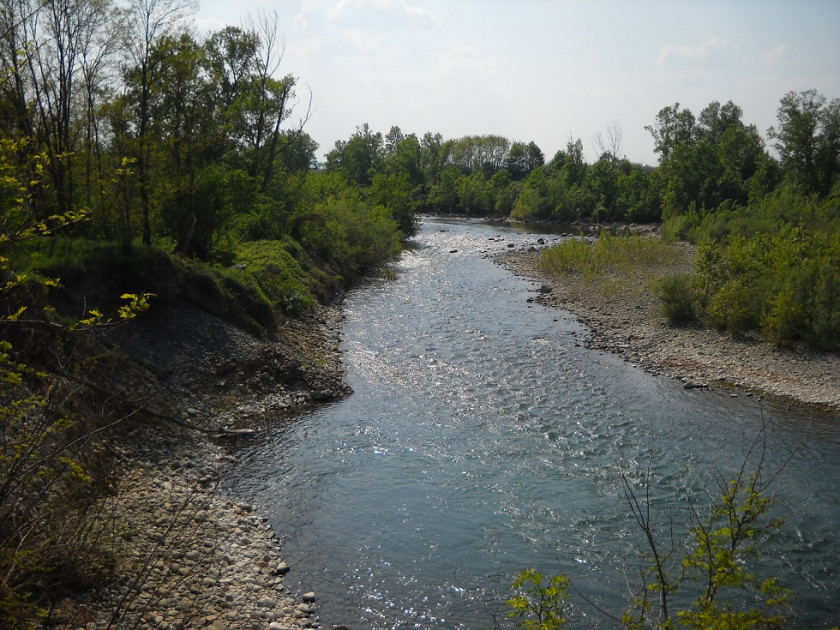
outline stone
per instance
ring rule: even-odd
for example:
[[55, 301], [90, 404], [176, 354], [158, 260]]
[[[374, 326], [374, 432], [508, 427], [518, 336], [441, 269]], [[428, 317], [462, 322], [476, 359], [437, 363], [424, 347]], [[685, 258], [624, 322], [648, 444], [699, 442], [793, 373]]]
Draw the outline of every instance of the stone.
[[302, 600], [305, 602], [313, 602], [316, 600], [316, 596], [315, 592], [307, 592], [302, 596]]

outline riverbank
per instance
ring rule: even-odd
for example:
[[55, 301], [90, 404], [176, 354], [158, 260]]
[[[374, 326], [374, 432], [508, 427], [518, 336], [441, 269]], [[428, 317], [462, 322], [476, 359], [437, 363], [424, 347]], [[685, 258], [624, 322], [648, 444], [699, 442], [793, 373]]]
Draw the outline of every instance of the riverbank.
[[339, 307], [320, 307], [305, 319], [284, 322], [273, 340], [260, 339], [198, 309], [185, 306], [150, 315], [110, 334], [106, 340], [120, 360], [120, 369], [99, 381], [123, 395], [137, 411], [122, 423], [111, 454], [119, 470], [114, 491], [104, 502], [100, 513], [114, 525], [119, 578], [77, 597], [58, 602], [51, 616], [57, 628], [93, 630], [125, 627], [155, 629], [190, 628], [273, 630], [319, 627], [316, 593], [289, 593], [282, 583], [289, 568], [282, 559], [282, 531], [278, 537], [255, 506], [241, 504], [219, 490], [221, 478], [236, 466], [235, 450], [227, 447], [231, 440], [259, 438], [254, 422], [277, 422], [310, 404], [340, 398], [349, 392], [342, 379], [338, 346], [341, 315]]
[[[779, 349], [755, 336], [735, 338], [709, 327], [698, 325], [682, 327], [671, 326], [660, 312], [658, 301], [650, 289], [650, 279], [638, 279], [636, 284], [591, 286], [574, 274], [560, 278], [547, 275], [540, 267], [540, 250], [533, 248], [526, 251], [508, 251], [497, 257], [497, 261], [518, 274], [543, 283], [544, 287], [531, 301], [571, 312], [590, 328], [591, 335], [587, 342], [590, 347], [615, 353], [653, 373], [661, 373], [680, 380], [688, 387], [734, 386], [748, 395], [770, 395], [794, 402], [840, 411], [840, 355], [816, 352], [803, 346], [790, 349]], [[680, 265], [687, 268], [690, 264], [691, 250], [685, 247]]]

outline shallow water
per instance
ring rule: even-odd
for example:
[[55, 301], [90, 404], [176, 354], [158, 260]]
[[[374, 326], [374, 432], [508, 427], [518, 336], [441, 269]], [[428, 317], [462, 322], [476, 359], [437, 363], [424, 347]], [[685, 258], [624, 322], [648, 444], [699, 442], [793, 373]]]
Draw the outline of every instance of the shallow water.
[[794, 624], [803, 628], [837, 625], [840, 596], [840, 418], [726, 390], [686, 391], [678, 381], [648, 374], [614, 356], [585, 348], [586, 329], [567, 313], [527, 303], [538, 287], [490, 261], [488, 254], [535, 241], [540, 235], [473, 222], [426, 220], [415, 251], [405, 253], [394, 267], [395, 280], [374, 281], [347, 296], [343, 346], [347, 379], [356, 392], [343, 401], [314, 409], [290, 420], [268, 422], [257, 440], [235, 447], [239, 463], [230, 481], [230, 491], [261, 506], [282, 540], [284, 559], [293, 567], [285, 585], [303, 591], [316, 590], [323, 627], [343, 623], [353, 630], [389, 628], [490, 628], [496, 615], [503, 624], [510, 582], [520, 568], [567, 572], [580, 594], [573, 598], [571, 627], [613, 627], [617, 624], [595, 607], [621, 615], [644, 542], [623, 495], [621, 473], [639, 485], [650, 466], [652, 504], [659, 524], [680, 529], [688, 518], [688, 496], [698, 507], [748, 459], [753, 466], [762, 451], [767, 472], [784, 468], [770, 488], [787, 523], [765, 547], [764, 565], [797, 593]]

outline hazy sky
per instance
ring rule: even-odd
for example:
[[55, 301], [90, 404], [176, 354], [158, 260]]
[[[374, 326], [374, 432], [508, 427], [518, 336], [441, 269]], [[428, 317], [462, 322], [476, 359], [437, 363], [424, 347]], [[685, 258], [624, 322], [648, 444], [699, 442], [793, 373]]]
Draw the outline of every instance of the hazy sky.
[[549, 159], [572, 137], [582, 139], [588, 161], [597, 159], [593, 137], [614, 125], [622, 130], [622, 152], [633, 161], [656, 164], [651, 137], [643, 127], [653, 123], [659, 110], [676, 102], [698, 114], [710, 101], [732, 101], [743, 109], [745, 123], [755, 124], [766, 139], [766, 129], [775, 123], [779, 99], [787, 92], [814, 88], [830, 99], [840, 97], [840, 0], [662, 1], [553, 0], [202, 0], [195, 21], [201, 31], [240, 24], [249, 13], [255, 17], [260, 9], [277, 12], [286, 48], [280, 73], [298, 76], [303, 109], [311, 88], [314, 112], [306, 130], [320, 144], [319, 159], [339, 140], [346, 140], [362, 122], [384, 135], [395, 124], [405, 133], [439, 132], [446, 139], [470, 135], [497, 134], [512, 140], [535, 141]]

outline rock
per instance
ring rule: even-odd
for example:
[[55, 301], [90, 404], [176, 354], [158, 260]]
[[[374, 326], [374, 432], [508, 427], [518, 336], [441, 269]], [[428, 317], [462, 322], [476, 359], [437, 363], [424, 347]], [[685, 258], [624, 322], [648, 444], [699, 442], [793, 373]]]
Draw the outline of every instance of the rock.
[[316, 600], [316, 596], [315, 592], [307, 592], [309, 593], [305, 593], [302, 597], [303, 602], [313, 602]]
[[276, 603], [273, 599], [266, 597], [259, 599], [256, 603], [256, 605], [261, 608], [275, 608]]
[[289, 572], [290, 568], [286, 562], [280, 562], [275, 569], [275, 575], [284, 575]]
[[552, 286], [546, 284], [542, 284], [539, 289], [540, 294], [549, 294], [553, 292], [553, 287], [550, 287]]

